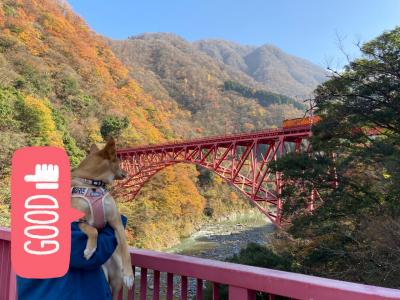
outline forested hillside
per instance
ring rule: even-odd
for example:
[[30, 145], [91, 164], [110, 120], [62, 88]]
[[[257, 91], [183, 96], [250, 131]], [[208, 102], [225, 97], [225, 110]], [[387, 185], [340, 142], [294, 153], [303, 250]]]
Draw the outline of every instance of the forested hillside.
[[[0, 130], [0, 224], [8, 224], [10, 160], [13, 152], [18, 147], [40, 145], [52, 145], [64, 147], [70, 156], [72, 167], [76, 166], [86, 153], [91, 143], [102, 143], [107, 135], [117, 137], [118, 147], [164, 142], [170, 140], [230, 132], [250, 131], [280, 124], [282, 119], [302, 115], [301, 107], [290, 98], [271, 93], [249, 76], [236, 70], [226, 68], [182, 39], [168, 35], [146, 35], [123, 42], [112, 42], [112, 50], [109, 41], [93, 32], [63, 1], [47, 0], [0, 0]], [[210, 173], [191, 166], [175, 166], [156, 175], [133, 202], [121, 204], [121, 210], [129, 217], [128, 230], [131, 243], [137, 246], [158, 249], [170, 246], [178, 241], [180, 237], [191, 233], [194, 227], [204, 219], [203, 209], [211, 207], [215, 218], [232, 210], [248, 208], [245, 200], [238, 198], [228, 186]], [[232, 81], [238, 83], [243, 90], [227, 88], [226, 83]], [[247, 88], [255, 93], [243, 93]]]
[[194, 43], [194, 46], [211, 57], [224, 64], [226, 68], [248, 75], [265, 89], [269, 91], [300, 99], [310, 97], [316, 86], [327, 79], [327, 72], [320, 67], [300, 58], [288, 54], [276, 47], [271, 45], [264, 45], [259, 47], [253, 46], [244, 46], [233, 42], [222, 40], [202, 40]]
[[192, 44], [180, 37], [172, 34], [156, 33], [158, 34], [145, 34], [133, 37], [123, 41], [109, 41], [116, 55], [129, 67], [131, 76], [141, 83], [146, 91], [155, 95], [161, 101], [175, 102], [181, 109], [188, 112], [188, 120], [193, 124], [194, 132], [186, 132], [185, 136], [218, 134], [256, 130], [279, 125], [283, 119], [300, 116], [302, 112], [299, 106], [294, 107], [295, 101], [280, 102], [278, 98], [286, 96], [269, 94], [245, 95], [231, 89], [227, 89], [225, 83], [233, 81], [252, 89], [263, 90], [267, 89], [245, 73], [226, 66], [199, 50]]
[[[91, 143], [103, 142], [103, 136], [110, 134], [116, 135], [119, 146], [155, 143], [179, 137], [179, 126], [190, 130], [183, 120], [173, 124], [174, 120], [185, 119], [186, 112], [181, 111], [173, 101], [159, 101], [141, 88], [137, 81], [131, 79], [128, 71], [115, 56], [103, 38], [91, 31], [82, 19], [78, 17], [64, 4], [53, 1], [18, 0], [14, 1], [0, 1], [0, 128], [2, 133], [0, 137], [1, 169], [0, 187], [1, 223], [8, 224], [10, 162], [13, 151], [21, 146], [50, 145], [65, 147], [70, 157], [72, 166], [76, 166], [84, 156]], [[131, 241], [140, 246], [156, 248], [165, 247], [176, 241], [181, 234], [188, 234], [194, 225], [201, 220], [207, 200], [196, 185], [198, 173], [193, 166], [178, 166], [158, 175], [149, 189], [155, 193], [144, 193], [125, 211], [132, 221], [128, 225]], [[158, 241], [148, 241], [145, 236], [154, 236]], [[172, 207], [170, 201], [175, 201], [173, 208], [174, 218], [171, 218]], [[160, 235], [159, 231], [170, 232], [170, 235]]]

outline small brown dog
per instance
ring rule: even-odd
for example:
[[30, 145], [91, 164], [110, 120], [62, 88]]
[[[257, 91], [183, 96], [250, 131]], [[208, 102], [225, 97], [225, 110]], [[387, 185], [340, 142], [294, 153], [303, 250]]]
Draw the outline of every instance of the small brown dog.
[[114, 199], [105, 189], [105, 185], [111, 183], [115, 180], [120, 180], [126, 177], [126, 172], [121, 169], [116, 153], [115, 141], [111, 138], [107, 143], [104, 148], [100, 150], [96, 145], [92, 145], [89, 155], [85, 158], [77, 168], [72, 171], [72, 206], [77, 209], [85, 213], [84, 221], [79, 224], [80, 229], [88, 236], [86, 248], [83, 254], [86, 259], [90, 259], [97, 247], [97, 243], [98, 229], [101, 229], [107, 223], [114, 229], [118, 245], [112, 257], [102, 266], [112, 290], [113, 299], [117, 299], [119, 291], [123, 285], [128, 288], [132, 288], [134, 281], [134, 275], [132, 270], [131, 261], [124, 229], [118, 209]]

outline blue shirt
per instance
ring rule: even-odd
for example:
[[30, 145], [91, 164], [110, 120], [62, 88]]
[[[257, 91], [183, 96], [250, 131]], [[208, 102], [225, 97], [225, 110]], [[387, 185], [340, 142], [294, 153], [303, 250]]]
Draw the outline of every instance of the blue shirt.
[[[90, 259], [86, 260], [83, 255], [87, 240], [87, 236], [79, 229], [78, 223], [74, 222], [70, 224], [72, 236], [71, 241], [71, 251], [70, 266], [67, 274], [62, 277], [45, 279], [30, 279], [17, 276], [18, 300], [111, 300], [111, 292], [103, 271], [101, 267], [111, 256], [115, 250], [117, 245], [117, 241], [114, 234], [114, 230], [108, 225], [99, 232], [96, 251]], [[124, 227], [126, 223], [126, 217], [122, 216]]]

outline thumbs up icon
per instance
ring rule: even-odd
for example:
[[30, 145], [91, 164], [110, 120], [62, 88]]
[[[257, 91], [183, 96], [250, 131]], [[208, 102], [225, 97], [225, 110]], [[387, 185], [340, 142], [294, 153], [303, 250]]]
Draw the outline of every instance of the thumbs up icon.
[[36, 189], [58, 189], [59, 185], [58, 186], [59, 174], [59, 167], [58, 165], [48, 164], [36, 164], [35, 169], [35, 174], [31, 175], [25, 175], [24, 180], [27, 182], [35, 182], [36, 184]]

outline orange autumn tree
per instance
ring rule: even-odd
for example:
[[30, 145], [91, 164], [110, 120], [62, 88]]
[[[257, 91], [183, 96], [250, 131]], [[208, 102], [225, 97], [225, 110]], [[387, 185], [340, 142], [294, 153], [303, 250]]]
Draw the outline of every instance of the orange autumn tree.
[[[7, 224], [9, 197], [8, 185], [10, 156], [15, 149], [27, 145], [54, 145], [64, 147], [70, 156], [72, 167], [83, 158], [91, 143], [102, 142], [100, 129], [104, 121], [110, 117], [128, 118], [129, 124], [117, 137], [119, 147], [162, 142], [182, 137], [174, 132], [191, 132], [190, 124], [181, 122], [180, 116], [189, 114], [162, 98], [158, 99], [143, 90], [140, 84], [131, 78], [127, 69], [115, 55], [104, 38], [93, 32], [80, 17], [76, 16], [64, 2], [53, 0], [1, 0], [0, 5], [0, 100], [0, 110], [10, 117], [0, 136], [1, 169], [0, 176], [0, 224]], [[120, 205], [130, 218], [128, 229], [135, 244], [160, 249], [178, 241], [179, 237], [190, 233], [196, 223], [200, 222], [205, 201], [201, 191], [196, 184], [197, 172], [195, 166], [178, 166], [162, 172], [147, 184], [143, 192], [132, 202]], [[11, 105], [10, 94], [18, 95], [18, 105]], [[162, 236], [155, 233], [163, 231], [169, 233]]]
[[[181, 237], [189, 235], [193, 231], [193, 227], [201, 221], [205, 204], [204, 198], [200, 195], [194, 182], [197, 174], [193, 172], [192, 166], [188, 165], [178, 165], [173, 168], [169, 167], [154, 176], [151, 180], [151, 184], [146, 184], [142, 189], [140, 195], [141, 201], [133, 201], [122, 206], [122, 211], [130, 218], [135, 220], [135, 224], [133, 229], [132, 234], [137, 237], [133, 242], [134, 246], [156, 249], [160, 249], [175, 245]], [[163, 186], [162, 190], [153, 190], [158, 186]]]
[[33, 145], [46, 145], [50, 146], [63, 147], [63, 142], [60, 134], [57, 130], [55, 122], [52, 116], [52, 112], [50, 108], [50, 104], [47, 100], [43, 99], [39, 99], [34, 97], [30, 95], [25, 95], [21, 108], [23, 117], [21, 121], [26, 129], [26, 131], [30, 132], [34, 137], [33, 141]]

